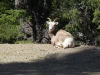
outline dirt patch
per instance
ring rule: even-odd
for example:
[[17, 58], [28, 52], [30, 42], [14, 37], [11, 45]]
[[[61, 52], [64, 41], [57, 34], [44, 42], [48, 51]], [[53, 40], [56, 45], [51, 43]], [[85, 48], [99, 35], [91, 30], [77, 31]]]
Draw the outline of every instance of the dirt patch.
[[[53, 46], [49, 44], [1, 44], [0, 47], [0, 63], [16, 62], [31, 62], [31, 60], [35, 60], [39, 59], [37, 60], [42, 59], [49, 58], [50, 56], [48, 55], [54, 54], [58, 54], [58, 56], [64, 56], [65, 53], [65, 55], [68, 54], [80, 52], [84, 50], [93, 49], [97, 48], [93, 46], [81, 46], [73, 48], [64, 49], [60, 48], [56, 48]], [[59, 54], [63, 54], [64, 55], [59, 55]]]
[[90, 46], [84, 45], [73, 48], [61, 49], [63, 48], [56, 48], [53, 46], [49, 44], [0, 44], [0, 75], [48, 75], [46, 74], [53, 75], [74, 75], [100, 75], [100, 47]]

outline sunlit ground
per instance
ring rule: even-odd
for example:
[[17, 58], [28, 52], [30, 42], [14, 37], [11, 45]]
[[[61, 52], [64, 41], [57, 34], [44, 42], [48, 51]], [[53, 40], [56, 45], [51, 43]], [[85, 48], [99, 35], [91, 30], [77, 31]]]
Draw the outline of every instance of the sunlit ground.
[[73, 48], [64, 49], [60, 48], [59, 49], [49, 44], [0, 44], [0, 75], [100, 75], [100, 47], [90, 46], [80, 46]]

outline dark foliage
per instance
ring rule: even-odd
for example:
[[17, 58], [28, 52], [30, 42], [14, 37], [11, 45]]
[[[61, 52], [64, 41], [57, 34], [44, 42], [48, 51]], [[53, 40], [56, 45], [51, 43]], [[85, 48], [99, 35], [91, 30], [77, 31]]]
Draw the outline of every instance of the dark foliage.
[[[14, 0], [16, 1], [8, 0], [3, 0], [5, 1], [1, 1], [0, 6], [1, 7], [0, 10], [0, 32], [3, 32], [0, 34], [0, 38], [2, 41], [0, 41], [2, 44], [3, 42], [3, 41], [8, 42], [11, 38], [16, 40], [17, 41], [18, 36], [19, 38], [19, 33], [17, 29], [18, 25], [21, 25], [21, 23], [19, 23], [20, 19], [22, 19], [26, 20], [22, 25], [21, 32], [22, 32], [27, 36], [27, 40], [28, 39], [32, 38], [30, 39], [34, 42], [41, 43], [49, 43], [50, 41], [48, 34], [47, 30], [48, 31], [47, 27], [45, 23], [47, 21], [47, 17], [49, 17], [52, 19], [59, 17], [60, 18], [59, 23], [59, 28], [65, 29], [65, 30], [69, 32], [74, 36], [76, 41], [81, 42], [85, 44], [92, 45], [99, 45], [100, 41], [100, 1], [98, 0], [78, 0], [79, 1], [73, 0], [68, 0], [70, 1], [64, 0], [28, 0]], [[4, 30], [4, 25], [8, 26], [7, 30]], [[9, 36], [3, 36], [6, 32]], [[13, 34], [12, 31], [12, 30], [15, 30]], [[31, 27], [30, 25], [31, 22]], [[11, 36], [14, 35], [13, 37]], [[11, 30], [10, 28], [11, 26]]]

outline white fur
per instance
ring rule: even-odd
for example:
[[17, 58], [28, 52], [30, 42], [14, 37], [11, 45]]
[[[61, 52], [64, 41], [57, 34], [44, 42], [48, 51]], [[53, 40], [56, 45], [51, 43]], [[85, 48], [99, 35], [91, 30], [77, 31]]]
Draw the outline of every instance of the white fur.
[[60, 42], [57, 42], [55, 46], [58, 48], [60, 48], [62, 46]]
[[49, 21], [45, 22], [49, 25], [49, 32], [53, 27], [54, 25], [58, 25], [58, 22], [50, 22]]
[[72, 47], [76, 46], [75, 45], [74, 39], [71, 37], [67, 38], [66, 38], [62, 44], [63, 44], [63, 48], [67, 48], [71, 46]]

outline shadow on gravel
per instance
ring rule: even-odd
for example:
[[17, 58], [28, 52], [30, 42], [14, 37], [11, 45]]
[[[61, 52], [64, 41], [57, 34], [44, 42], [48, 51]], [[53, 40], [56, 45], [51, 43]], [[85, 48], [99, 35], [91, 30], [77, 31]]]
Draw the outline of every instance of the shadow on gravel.
[[[51, 57], [44, 60], [39, 61], [28, 63], [12, 63], [4, 64], [0, 65], [0, 75], [92, 75], [89, 73], [100, 72], [100, 50], [98, 49], [87, 49], [89, 50], [85, 50], [81, 52], [72, 54], [69, 54], [62, 57], [58, 57], [59, 54], [54, 54], [48, 56]], [[61, 54], [59, 55], [63, 55], [65, 54]]]

